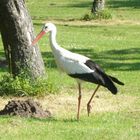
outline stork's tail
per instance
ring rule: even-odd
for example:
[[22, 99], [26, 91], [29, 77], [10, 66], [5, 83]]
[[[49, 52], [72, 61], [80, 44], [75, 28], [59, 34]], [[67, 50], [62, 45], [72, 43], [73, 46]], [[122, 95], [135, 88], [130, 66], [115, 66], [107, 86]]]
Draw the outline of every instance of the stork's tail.
[[102, 83], [101, 85], [102, 85], [108, 89], [108, 91], [109, 89], [112, 94], [117, 94], [118, 91], [114, 83], [113, 82], [113, 81], [108, 75], [101, 71], [98, 71], [99, 75], [100, 75], [102, 80], [101, 79]]
[[106, 75], [102, 75], [104, 79], [105, 84], [102, 86], [104, 86], [109, 90], [110, 90], [112, 94], [117, 94], [118, 91], [116, 87], [110, 78]]
[[124, 83], [120, 81], [116, 78], [109, 75], [108, 75], [112, 81], [120, 85], [124, 85]]

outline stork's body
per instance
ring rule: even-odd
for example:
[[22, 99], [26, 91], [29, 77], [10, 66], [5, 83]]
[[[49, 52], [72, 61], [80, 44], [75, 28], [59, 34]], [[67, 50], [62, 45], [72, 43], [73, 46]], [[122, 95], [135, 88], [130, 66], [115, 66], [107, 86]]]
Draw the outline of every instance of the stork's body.
[[42, 31], [33, 42], [32, 45], [34, 45], [46, 32], [50, 32], [50, 43], [53, 55], [54, 55], [56, 63], [59, 69], [67, 74], [72, 77], [76, 79], [77, 79], [79, 91], [78, 104], [78, 108], [77, 119], [79, 119], [79, 115], [81, 99], [81, 80], [97, 84], [98, 85], [88, 103], [87, 106], [88, 116], [90, 112], [90, 103], [92, 99], [99, 87], [101, 85], [105, 87], [109, 90], [111, 91], [111, 93], [115, 94], [117, 93], [117, 89], [113, 82], [115, 82], [121, 85], [123, 85], [124, 84], [114, 77], [108, 75], [104, 73], [104, 71], [93, 61], [89, 58], [82, 55], [71, 52], [59, 46], [56, 41], [56, 27], [55, 25], [51, 23], [46, 23], [42, 30]]

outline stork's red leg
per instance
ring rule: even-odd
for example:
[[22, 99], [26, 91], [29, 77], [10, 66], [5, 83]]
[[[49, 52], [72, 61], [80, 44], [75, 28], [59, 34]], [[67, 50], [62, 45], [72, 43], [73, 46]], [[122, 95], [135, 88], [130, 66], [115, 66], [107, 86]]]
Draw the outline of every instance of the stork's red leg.
[[82, 84], [78, 83], [79, 94], [78, 101], [78, 109], [77, 116], [77, 120], [79, 120], [80, 109], [81, 99], [82, 95], [81, 94], [81, 85]]
[[90, 104], [95, 94], [100, 86], [101, 85], [98, 85], [92, 95], [90, 99], [87, 104], [87, 109], [88, 117], [90, 112], [91, 108], [91, 105]]

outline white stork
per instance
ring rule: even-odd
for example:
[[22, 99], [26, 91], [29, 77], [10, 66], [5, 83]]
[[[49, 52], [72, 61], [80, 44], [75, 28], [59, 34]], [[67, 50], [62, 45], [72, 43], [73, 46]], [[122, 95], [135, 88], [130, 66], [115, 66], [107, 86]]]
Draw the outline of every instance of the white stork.
[[93, 93], [88, 103], [87, 102], [87, 107], [88, 117], [91, 109], [91, 105], [90, 104], [96, 92], [100, 86], [100, 85], [103, 86], [108, 89], [111, 93], [115, 94], [117, 93], [117, 89], [115, 85], [114, 86], [114, 82], [120, 85], [124, 85], [124, 83], [123, 83], [116, 78], [106, 74], [100, 67], [100, 66], [93, 61], [89, 58], [85, 56], [71, 52], [59, 46], [56, 41], [56, 32], [57, 34], [56, 26], [52, 23], [46, 23], [43, 27], [42, 31], [40, 32], [32, 43], [32, 45], [36, 44], [39, 39], [45, 34], [48, 32], [50, 32], [50, 41], [52, 52], [54, 56], [56, 63], [59, 69], [64, 72], [68, 75], [77, 80], [79, 92], [78, 102], [78, 106], [77, 119], [79, 119], [79, 117], [81, 98], [82, 94], [81, 93], [81, 81], [85, 81], [97, 84], [97, 87]]

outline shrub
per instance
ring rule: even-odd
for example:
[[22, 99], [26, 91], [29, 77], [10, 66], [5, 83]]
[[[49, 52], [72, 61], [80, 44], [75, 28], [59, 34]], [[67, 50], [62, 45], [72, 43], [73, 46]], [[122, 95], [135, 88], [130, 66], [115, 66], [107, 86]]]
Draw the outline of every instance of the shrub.
[[38, 95], [40, 96], [48, 94], [53, 93], [53, 94], [57, 92], [55, 91], [58, 91], [58, 88], [52, 83], [47, 80], [47, 77], [41, 78], [39, 78], [34, 81], [32, 80], [28, 77], [27, 77], [23, 74], [20, 75], [15, 77], [14, 79], [13, 76], [9, 74], [5, 74], [1, 76], [0, 81], [0, 95], [6, 95], [23, 96], [33, 96]]
[[112, 15], [110, 11], [108, 10], [101, 10], [103, 11], [99, 11], [95, 13], [89, 13], [85, 14], [82, 18], [82, 20], [86, 20], [87, 21], [99, 19], [101, 20], [102, 19], [112, 19]]

